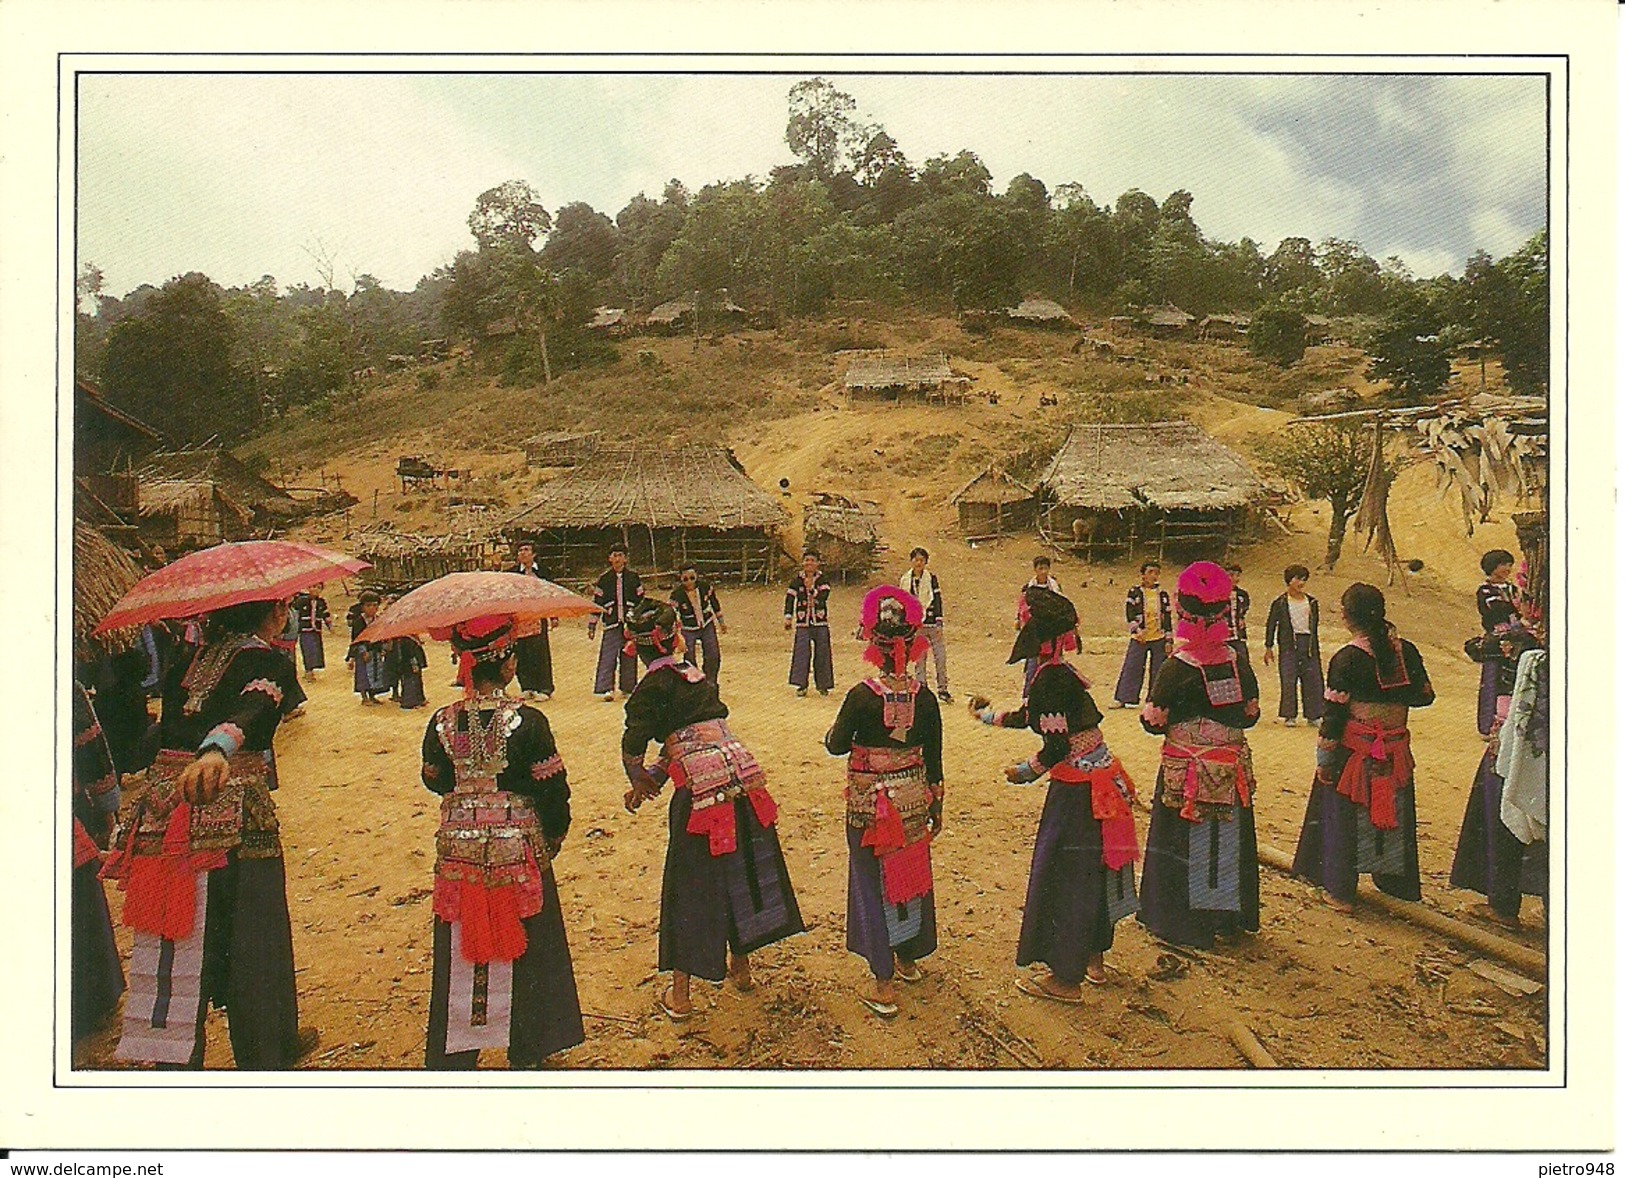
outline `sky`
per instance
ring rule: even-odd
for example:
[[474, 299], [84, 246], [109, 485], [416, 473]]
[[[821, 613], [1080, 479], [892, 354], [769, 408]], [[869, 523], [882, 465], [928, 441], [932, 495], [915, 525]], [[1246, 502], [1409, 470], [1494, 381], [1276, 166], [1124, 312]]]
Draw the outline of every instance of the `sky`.
[[[320, 282], [315, 255], [333, 259], [340, 284], [363, 272], [402, 290], [473, 243], [465, 222], [479, 192], [511, 178], [529, 180], [550, 210], [579, 199], [612, 217], [639, 191], [656, 198], [671, 177], [691, 187], [766, 173], [794, 160], [784, 140], [788, 89], [804, 75], [350, 74], [92, 75], [79, 78], [77, 139], [78, 259], [101, 267], [111, 295], [196, 270], [229, 287], [272, 275], [283, 285]], [[885, 127], [913, 163], [968, 148], [982, 157], [998, 191], [1024, 171], [1055, 187], [1076, 181], [1101, 205], [1136, 187], [1160, 201], [1178, 187], [1193, 193], [1192, 215], [1209, 239], [1232, 241], [1249, 235], [1268, 253], [1285, 236], [1353, 239], [1379, 260], [1396, 254], [1419, 276], [1456, 273], [1476, 249], [1503, 257], [1546, 225], [1546, 85], [1544, 77], [1173, 75], [974, 76], [825, 74], [856, 100], [860, 120]]]

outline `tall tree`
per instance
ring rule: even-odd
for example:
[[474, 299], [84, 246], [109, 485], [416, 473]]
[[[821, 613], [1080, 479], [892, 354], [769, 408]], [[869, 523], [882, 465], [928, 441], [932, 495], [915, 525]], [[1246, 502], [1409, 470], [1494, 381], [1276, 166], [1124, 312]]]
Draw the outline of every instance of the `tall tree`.
[[1306, 237], [1287, 237], [1281, 241], [1265, 262], [1264, 283], [1267, 293], [1277, 298], [1288, 298], [1304, 309], [1312, 308], [1319, 289], [1321, 277], [1315, 262], [1314, 250]]
[[480, 248], [534, 248], [535, 241], [551, 228], [552, 220], [532, 186], [524, 180], [509, 180], [480, 194], [468, 219], [468, 226]]
[[854, 99], [822, 77], [816, 77], [796, 83], [788, 93], [789, 113], [785, 139], [792, 152], [811, 169], [815, 178], [827, 182], [839, 172], [851, 170], [852, 156], [862, 148], [867, 137], [855, 117], [857, 107]]
[[608, 279], [614, 272], [619, 242], [615, 224], [584, 202], [571, 202], [559, 209], [541, 254], [542, 264], [553, 271], [576, 270], [596, 281]]

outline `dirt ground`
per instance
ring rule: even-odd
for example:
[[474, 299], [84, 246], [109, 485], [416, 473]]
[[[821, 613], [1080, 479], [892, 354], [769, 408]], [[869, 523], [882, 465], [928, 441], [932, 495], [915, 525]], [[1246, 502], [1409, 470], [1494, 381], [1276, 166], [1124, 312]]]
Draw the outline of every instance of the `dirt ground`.
[[[559, 1068], [1243, 1068], [1225, 1027], [1239, 1019], [1283, 1066], [1307, 1068], [1533, 1068], [1545, 1066], [1546, 994], [1510, 995], [1468, 969], [1476, 954], [1368, 909], [1348, 918], [1320, 905], [1308, 886], [1263, 869], [1263, 930], [1240, 946], [1178, 956], [1180, 975], [1163, 980], [1159, 948], [1133, 920], [1118, 925], [1108, 982], [1075, 1008], [1032, 1000], [1015, 991], [1014, 955], [1032, 843], [1045, 788], [1007, 786], [1000, 770], [1033, 751], [1032, 734], [987, 730], [967, 716], [962, 701], [978, 691], [1013, 706], [1020, 673], [1006, 665], [1015, 595], [1037, 546], [1033, 537], [972, 549], [947, 537], [939, 487], [893, 489], [886, 497], [890, 572], [917, 537], [931, 545], [948, 604], [950, 672], [959, 704], [946, 709], [946, 831], [934, 849], [940, 944], [921, 985], [903, 988], [900, 1018], [882, 1024], [857, 1002], [865, 967], [844, 949], [843, 765], [820, 746], [843, 692], [864, 674], [852, 637], [862, 586], [838, 586], [832, 597], [838, 689], [831, 698], [796, 699], [786, 683], [790, 641], [780, 627], [781, 590], [721, 588], [728, 621], [720, 683], [737, 733], [761, 759], [780, 807], [780, 833], [808, 932], [756, 954], [754, 993], [695, 983], [700, 1016], [678, 1028], [657, 1010], [656, 937], [665, 830], [663, 804], [626, 815], [618, 748], [623, 713], [589, 694], [594, 652], [581, 623], [566, 623], [553, 638], [558, 695], [545, 705], [572, 781], [573, 827], [555, 868], [587, 1027], [587, 1042], [555, 1060]], [[277, 739], [282, 820], [302, 1022], [320, 1028], [323, 1043], [304, 1066], [333, 1069], [414, 1069], [422, 1064], [430, 975], [430, 892], [437, 799], [420, 785], [418, 751], [430, 711], [362, 706], [352, 692], [336, 635], [304, 716], [285, 724]], [[1453, 914], [1478, 898], [1447, 888], [1448, 868], [1481, 746], [1472, 723], [1478, 670], [1460, 651], [1477, 624], [1471, 603], [1477, 552], [1510, 539], [1504, 525], [1458, 539], [1456, 519], [1420, 491], [1395, 497], [1395, 525], [1403, 556], [1426, 545], [1429, 567], [1391, 595], [1390, 617], [1423, 649], [1440, 702], [1413, 715], [1424, 902]], [[1295, 844], [1313, 765], [1313, 729], [1265, 720], [1250, 736], [1259, 776], [1259, 841], [1289, 852]], [[1121, 603], [1128, 571], [1058, 560], [1055, 571], [1083, 614], [1083, 666], [1104, 702], [1122, 657]], [[1301, 509], [1301, 533], [1240, 554], [1254, 603], [1252, 649], [1261, 653], [1263, 618], [1285, 561], [1314, 557], [1325, 539], [1311, 508]], [[805, 418], [740, 449], [754, 476], [770, 486], [793, 456], [798, 488], [822, 448]], [[1103, 731], [1148, 798], [1159, 748], [1130, 711], [1109, 711]], [[1326, 656], [1342, 642], [1332, 604], [1347, 582], [1380, 572], [1358, 553], [1310, 586], [1323, 602]], [[454, 698], [447, 647], [430, 643], [430, 708]], [[80, 1044], [77, 1067], [111, 1067], [116, 1026]], [[230, 1066], [224, 1018], [210, 1015], [207, 1066]], [[864, 427], [849, 414], [828, 414], [831, 443]], [[1273, 671], [1261, 668], [1266, 718], [1279, 697]], [[1530, 903], [1528, 943], [1541, 943], [1543, 913]], [[920, 411], [901, 410], [886, 423], [896, 429]], [[337, 617], [349, 602], [330, 592]]]

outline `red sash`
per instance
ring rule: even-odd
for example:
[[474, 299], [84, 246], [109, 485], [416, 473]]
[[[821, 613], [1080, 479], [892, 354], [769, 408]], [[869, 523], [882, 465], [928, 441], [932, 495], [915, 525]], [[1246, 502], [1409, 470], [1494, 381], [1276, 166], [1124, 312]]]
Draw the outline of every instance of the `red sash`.
[[1337, 792], [1356, 804], [1367, 808], [1373, 827], [1382, 830], [1398, 829], [1396, 792], [1412, 784], [1414, 761], [1409, 746], [1409, 734], [1407, 728], [1385, 729], [1379, 725], [1350, 719], [1345, 728], [1342, 743], [1350, 752], [1337, 782]]

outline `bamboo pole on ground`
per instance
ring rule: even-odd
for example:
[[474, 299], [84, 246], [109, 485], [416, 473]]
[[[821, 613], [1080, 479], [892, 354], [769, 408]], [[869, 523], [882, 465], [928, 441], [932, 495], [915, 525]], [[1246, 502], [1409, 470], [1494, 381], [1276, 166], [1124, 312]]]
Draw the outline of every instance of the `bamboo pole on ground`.
[[1250, 1029], [1238, 1019], [1232, 1019], [1226, 1025], [1226, 1031], [1230, 1041], [1254, 1069], [1276, 1069], [1281, 1067], [1262, 1045]]
[[[1546, 956], [1543, 952], [1444, 915], [1417, 902], [1400, 900], [1377, 891], [1362, 889], [1358, 893], [1360, 899], [1392, 916], [1451, 939], [1510, 965], [1534, 979], [1544, 981], [1546, 974]], [[1292, 858], [1268, 844], [1259, 844], [1258, 857], [1261, 864], [1287, 873], [1291, 872]]]

